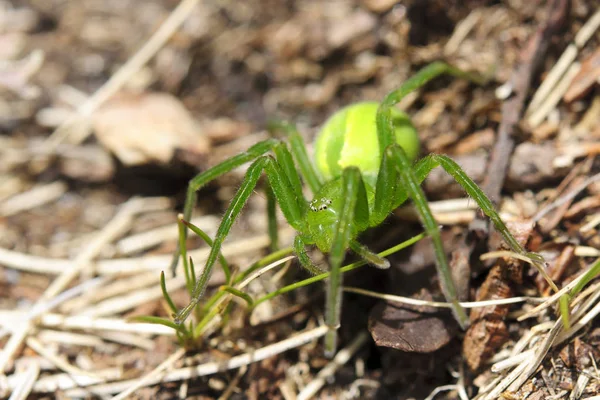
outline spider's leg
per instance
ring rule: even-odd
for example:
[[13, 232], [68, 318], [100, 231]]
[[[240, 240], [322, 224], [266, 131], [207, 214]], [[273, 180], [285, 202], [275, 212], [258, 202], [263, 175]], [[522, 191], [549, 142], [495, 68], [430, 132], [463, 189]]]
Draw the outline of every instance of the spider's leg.
[[387, 95], [381, 104], [376, 119], [380, 153], [383, 154], [386, 148], [390, 145], [396, 143], [393, 130], [384, 129], [385, 125], [391, 127], [392, 117], [389, 109], [410, 93], [422, 87], [435, 78], [443, 74], [448, 74], [460, 78], [470, 80], [476, 83], [483, 83], [483, 79], [477, 74], [466, 72], [443, 62], [438, 61], [430, 64], [420, 70], [414, 75], [403, 83], [400, 87]]
[[[440, 165], [447, 173], [453, 177], [456, 182], [460, 184], [470, 197], [474, 199], [483, 212], [488, 216], [493, 223], [496, 229], [502, 236], [512, 251], [528, 258], [532, 261], [533, 265], [541, 271], [545, 271], [545, 261], [539, 254], [527, 251], [515, 238], [504, 223], [495, 209], [492, 203], [481, 189], [477, 185], [462, 169], [454, 160], [444, 155], [431, 154], [427, 157], [430, 161], [432, 167]], [[542, 274], [547, 280], [553, 290], [558, 291], [558, 289], [548, 275], [542, 272]]]
[[355, 167], [348, 167], [343, 170], [342, 177], [342, 205], [339, 213], [329, 258], [330, 262], [330, 274], [326, 305], [326, 323], [330, 329], [325, 337], [325, 351], [328, 356], [333, 356], [337, 346], [337, 334], [336, 330], [339, 325], [341, 311], [342, 275], [340, 270], [346, 250], [349, 248], [353, 230], [358, 226], [368, 226], [368, 203], [364, 183], [359, 169]]
[[277, 222], [276, 209], [276, 199], [272, 190], [272, 189], [269, 185], [265, 185], [265, 193], [267, 201], [267, 221], [268, 233], [270, 241], [270, 251], [273, 252], [277, 251], [279, 247], [279, 239]]
[[[370, 217], [369, 226], [374, 227], [380, 225], [389, 215], [391, 211], [397, 208], [407, 200], [408, 196], [408, 192], [402, 184], [399, 184], [399, 174], [395, 163], [388, 157], [382, 157], [382, 159], [376, 183], [376, 187], [373, 210]], [[439, 166], [430, 157], [426, 157], [417, 161], [412, 167], [416, 180], [419, 185], [424, 181], [433, 168]]]
[[[184, 220], [191, 221], [192, 210], [196, 203], [196, 192], [211, 181], [231, 171], [236, 168], [261, 156], [275, 147], [281, 141], [274, 139], [268, 139], [251, 146], [248, 150], [229, 159], [197, 175], [190, 180], [187, 191], [183, 215]], [[180, 251], [179, 245], [173, 256], [171, 264], [171, 271], [174, 275], [179, 259]], [[184, 230], [184, 241], [187, 236], [187, 230]]]
[[313, 194], [317, 193], [322, 184], [321, 180], [315, 169], [313, 164], [310, 160], [304, 141], [300, 134], [294, 125], [286, 122], [279, 122], [275, 123], [271, 123], [271, 129], [282, 129], [288, 136], [292, 153], [297, 163], [302, 174], [310, 188]]
[[390, 264], [388, 260], [371, 251], [365, 246], [361, 244], [355, 240], [351, 240], [349, 246], [352, 251], [358, 255], [369, 264], [381, 269], [386, 269], [390, 267]]
[[[465, 329], [469, 321], [464, 309], [460, 306], [457, 294], [442, 242], [439, 227], [432, 214], [425, 196], [415, 173], [411, 166], [407, 156], [402, 148], [397, 145], [392, 145], [387, 148], [383, 158], [389, 158], [396, 166], [400, 182], [406, 190], [412, 200], [421, 220], [427, 234], [432, 240], [436, 257], [436, 264], [441, 284], [442, 290], [448, 302], [452, 303], [454, 316], [461, 326]], [[376, 192], [376, 197], [381, 195]]]
[[308, 255], [305, 248], [306, 244], [298, 234], [294, 241], [294, 252], [298, 258], [300, 262], [301, 266], [314, 275], [318, 275], [327, 272], [314, 264]]
[[[275, 197], [288, 223], [297, 230], [301, 230], [303, 226], [304, 211], [307, 206], [304, 198], [298, 198], [289, 177], [285, 174], [283, 166], [271, 156], [261, 156], [251, 164], [241, 185], [224, 214], [214, 240], [203, 271], [196, 283], [191, 295], [191, 302], [176, 315], [175, 322], [182, 323], [189, 315], [201, 297], [209, 281], [213, 268], [221, 249], [223, 243], [236, 219], [250, 196], [253, 192], [263, 171], [267, 176]], [[275, 147], [285, 147], [285, 144], [279, 144]]]
[[[288, 177], [289, 181], [296, 196], [299, 199], [303, 198], [302, 184], [294, 163], [292, 156], [288, 149], [285, 145], [276, 145], [273, 149], [276, 158], [283, 171], [284, 175]], [[266, 186], [267, 207], [268, 231], [271, 243], [271, 251], [276, 251], [278, 247], [278, 233], [276, 217], [276, 199], [271, 186]], [[302, 212], [306, 213], [306, 202], [300, 202], [300, 206], [302, 207]]]

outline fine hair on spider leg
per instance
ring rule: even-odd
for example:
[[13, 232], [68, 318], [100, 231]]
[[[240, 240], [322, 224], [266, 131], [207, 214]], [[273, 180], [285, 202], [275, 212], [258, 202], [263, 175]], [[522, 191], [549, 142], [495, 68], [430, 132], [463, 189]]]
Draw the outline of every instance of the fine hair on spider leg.
[[[446, 156], [431, 154], [415, 162], [419, 149], [418, 135], [408, 116], [393, 107], [405, 96], [443, 73], [477, 82], [478, 77], [437, 61], [423, 68], [398, 88], [386, 96], [382, 103], [366, 102], [350, 105], [337, 112], [326, 121], [315, 142], [314, 163], [310, 160], [305, 144], [295, 126], [281, 122], [275, 127], [286, 134], [287, 140], [268, 139], [194, 177], [190, 182], [184, 208], [184, 219], [189, 221], [196, 199], [196, 192], [211, 181], [246, 163], [251, 163], [239, 188], [225, 212], [212, 244], [204, 269], [191, 293], [192, 301], [176, 315], [175, 321], [180, 324], [187, 318], [203, 294], [226, 237], [263, 173], [267, 176], [269, 232], [273, 245], [277, 240], [274, 208], [278, 204], [286, 220], [297, 232], [293, 248], [301, 265], [314, 275], [323, 270], [313, 264], [306, 252], [306, 246], [315, 246], [329, 257], [330, 274], [326, 299], [326, 322], [330, 329], [325, 338], [326, 354], [333, 355], [337, 344], [337, 328], [340, 322], [342, 287], [341, 265], [347, 251], [351, 250], [366, 262], [379, 268], [388, 268], [390, 263], [357, 241], [359, 234], [382, 223], [392, 211], [410, 198], [414, 205], [427, 234], [431, 238], [442, 290], [458, 323], [465, 328], [469, 318], [459, 303], [441, 239], [439, 227], [432, 214], [420, 184], [434, 167], [440, 166], [460, 184], [491, 220], [512, 250], [537, 262], [542, 262], [539, 256], [527, 252], [513, 237], [486, 196], [455, 162]], [[314, 196], [311, 202], [303, 196], [302, 181], [306, 183]], [[174, 258], [173, 266], [177, 265], [178, 253]]]

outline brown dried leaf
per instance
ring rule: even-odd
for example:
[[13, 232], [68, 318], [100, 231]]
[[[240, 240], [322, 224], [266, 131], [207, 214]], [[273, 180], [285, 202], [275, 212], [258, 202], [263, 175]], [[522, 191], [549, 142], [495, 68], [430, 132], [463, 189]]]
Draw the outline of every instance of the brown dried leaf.
[[[456, 331], [456, 324], [452, 321], [449, 313], [432, 307], [422, 306], [411, 306], [388, 302], [381, 302], [371, 311], [369, 319], [369, 330], [377, 346], [389, 347], [408, 352], [427, 353], [434, 352], [449, 343]], [[417, 297], [423, 300], [431, 300], [431, 295], [424, 289]]]
[[209, 149], [209, 141], [198, 127], [196, 122], [178, 99], [166, 93], [145, 93], [140, 95], [128, 94], [121, 94], [111, 99], [93, 115], [93, 123], [96, 136], [103, 145], [110, 150], [126, 165], [136, 165], [152, 162], [168, 163], [172, 158], [175, 150], [180, 149], [197, 154], [206, 154]]

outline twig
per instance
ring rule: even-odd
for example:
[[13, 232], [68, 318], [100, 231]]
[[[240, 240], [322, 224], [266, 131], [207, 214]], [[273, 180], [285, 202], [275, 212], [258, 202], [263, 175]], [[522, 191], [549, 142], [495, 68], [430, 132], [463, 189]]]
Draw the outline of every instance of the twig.
[[[116, 246], [120, 254], [125, 255], [140, 252], [154, 246], [164, 243], [165, 241], [178, 239], [178, 230], [176, 225], [172, 223], [171, 224], [154, 229], [141, 233], [127, 237], [118, 241]], [[211, 237], [215, 232], [220, 221], [215, 215], [208, 215], [197, 217], [192, 219], [191, 224], [199, 226]]]
[[533, 222], [537, 222], [542, 218], [549, 212], [554, 209], [571, 200], [575, 197], [588, 186], [593, 183], [600, 180], [600, 173], [592, 176], [588, 178], [578, 186], [566, 194], [561, 196], [553, 202], [545, 207], [541, 210], [537, 212], [533, 218], [532, 217]]
[[26, 344], [32, 349], [47, 360], [51, 362], [54, 366], [61, 370], [70, 374], [77, 375], [86, 375], [96, 379], [103, 380], [104, 378], [98, 375], [88, 371], [83, 370], [72, 365], [67, 362], [63, 359], [58, 356], [43, 345], [40, 341], [33, 337], [26, 338]]
[[175, 334], [174, 329], [162, 325], [146, 323], [136, 323], [128, 322], [124, 319], [108, 318], [95, 318], [84, 316], [66, 316], [58, 314], [43, 314], [40, 319], [39, 324], [48, 327], [60, 327], [64, 329], [103, 330], [139, 333], [158, 335], [166, 335], [171, 336]]
[[581, 69], [581, 64], [577, 62], [573, 62], [565, 74], [540, 106], [534, 110], [527, 119], [528, 124], [533, 128], [539, 126], [560, 101]]
[[[90, 265], [90, 261], [101, 251], [102, 247], [130, 227], [133, 215], [148, 208], [148, 202], [153, 203], [150, 199], [133, 199], [122, 205], [119, 211], [115, 216], [96, 236], [89, 245], [82, 250], [76, 258], [69, 269], [63, 271], [50, 285], [36, 302], [32, 309], [31, 313], [39, 313], [40, 309], [49, 309], [48, 303], [71, 283], [76, 277], [82, 269]], [[15, 331], [9, 340], [5, 348], [0, 355], [0, 371], [4, 371], [9, 361], [15, 354], [23, 340], [25, 339], [32, 324], [28, 320], [21, 325], [19, 330]]]
[[[450, 309], [454, 306], [450, 303], [444, 302], [429, 301], [394, 295], [380, 293], [353, 287], [344, 287], [342, 291], [355, 293], [371, 297], [378, 298], [389, 301], [416, 306], [427, 306], [439, 308], [446, 308]], [[530, 301], [542, 301], [546, 300], [542, 298], [526, 297], [511, 297], [513, 298], [487, 300], [483, 301], [465, 302], [459, 302], [460, 305], [465, 308], [474, 308], [508, 304], [512, 304]]]
[[531, 114], [533, 110], [538, 109], [540, 104], [547, 98], [551, 90], [558, 82], [575, 59], [579, 51], [587, 42], [591, 38], [593, 34], [600, 26], [600, 9], [580, 28], [576, 35], [573, 43], [568, 45], [557, 62], [542, 83], [534, 95], [528, 107], [527, 113]]
[[332, 361], [327, 364], [317, 375], [297, 396], [297, 400], [307, 400], [313, 397], [325, 384], [327, 379], [331, 378], [339, 368], [347, 363], [353, 356], [364, 344], [368, 338], [368, 334], [364, 331], [359, 333], [351, 343], [346, 347], [338, 352]]
[[[149, 386], [162, 382], [171, 382], [191, 379], [241, 367], [242, 366], [261, 361], [268, 358], [313, 341], [325, 335], [329, 328], [325, 326], [320, 327], [308, 330], [281, 341], [256, 350], [252, 352], [233, 357], [228, 360], [217, 362], [210, 362], [195, 366], [178, 369], [163, 374], [145, 382], [145, 386]], [[140, 380], [137, 379], [93, 386], [83, 389], [76, 389], [68, 390], [66, 396], [78, 397], [88, 395], [91, 393], [98, 395], [103, 395], [115, 393], [126, 389]], [[71, 388], [76, 387], [73, 384]]]
[[32, 361], [28, 367], [25, 372], [20, 375], [21, 380], [19, 386], [14, 389], [9, 399], [10, 400], [26, 400], [31, 392], [38, 377], [40, 372], [40, 364], [36, 361]]
[[9, 198], [0, 204], [0, 216], [9, 216], [38, 207], [55, 200], [62, 196], [67, 190], [67, 186], [64, 182], [59, 181], [48, 184], [36, 186], [28, 191], [21, 193]]
[[178, 360], [185, 355], [185, 349], [181, 348], [180, 349], [155, 368], [154, 370], [145, 376], [140, 379], [136, 381], [136, 383], [117, 395], [112, 398], [112, 400], [121, 400], [132, 394], [137, 390], [147, 385], [147, 383], [152, 381], [159, 377], [162, 372], [173, 365]]

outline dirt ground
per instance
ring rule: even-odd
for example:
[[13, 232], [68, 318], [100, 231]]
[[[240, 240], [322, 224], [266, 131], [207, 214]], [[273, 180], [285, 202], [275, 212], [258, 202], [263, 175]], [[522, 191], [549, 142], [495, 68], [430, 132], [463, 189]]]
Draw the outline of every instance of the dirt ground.
[[[325, 284], [317, 282], [277, 296], [249, 311], [239, 296], [220, 312], [225, 316], [182, 349], [171, 327], [134, 321], [133, 316], [170, 317], [172, 312], [160, 289], [160, 272], [165, 270], [167, 290], [179, 309], [190, 301], [181, 269], [175, 278], [168, 269], [177, 244], [177, 215], [183, 208], [187, 183], [194, 176], [269, 137], [266, 127], [273, 119], [294, 122], [312, 151], [312, 141], [325, 119], [344, 106], [359, 101], [378, 101], [421, 68], [439, 59], [486, 78], [484, 85], [442, 75], [398, 104], [410, 115], [421, 139], [421, 154], [442, 153], [454, 158], [493, 201], [519, 242], [544, 257], [547, 275], [568, 292], [600, 258], [600, 1], [590, 0], [504, 1], [376, 0], [221, 0], [0, 0], [0, 383], [0, 399], [108, 398], [167, 399], [579, 399], [600, 397], [600, 374], [596, 361], [600, 353], [600, 282], [593, 280], [571, 295], [571, 326], [561, 323], [554, 291], [536, 269], [511, 253], [465, 191], [439, 168], [423, 184], [438, 224], [462, 300], [495, 302], [471, 309], [471, 328], [462, 331], [447, 310], [426, 302], [443, 301], [430, 242], [424, 240], [389, 257], [391, 269], [362, 268], [345, 274], [339, 352], [333, 361], [323, 355]], [[244, 271], [270, 253], [265, 191], [256, 189], [224, 245], [223, 254], [235, 271]], [[214, 238], [222, 216], [245, 175], [243, 167], [212, 181], [199, 192], [193, 222]], [[412, 206], [403, 205], [380, 226], [365, 233], [359, 240], [380, 252], [424, 231]], [[255, 300], [309, 276], [294, 257], [252, 282], [243, 290]], [[206, 260], [208, 246], [195, 236], [186, 242], [198, 270]], [[423, 299], [426, 305], [410, 305], [373, 297], [372, 292]], [[280, 248], [290, 247], [294, 232], [279, 214]], [[216, 295], [227, 276], [217, 267], [204, 298]], [[315, 249], [308, 254], [324, 266], [327, 259]]]

